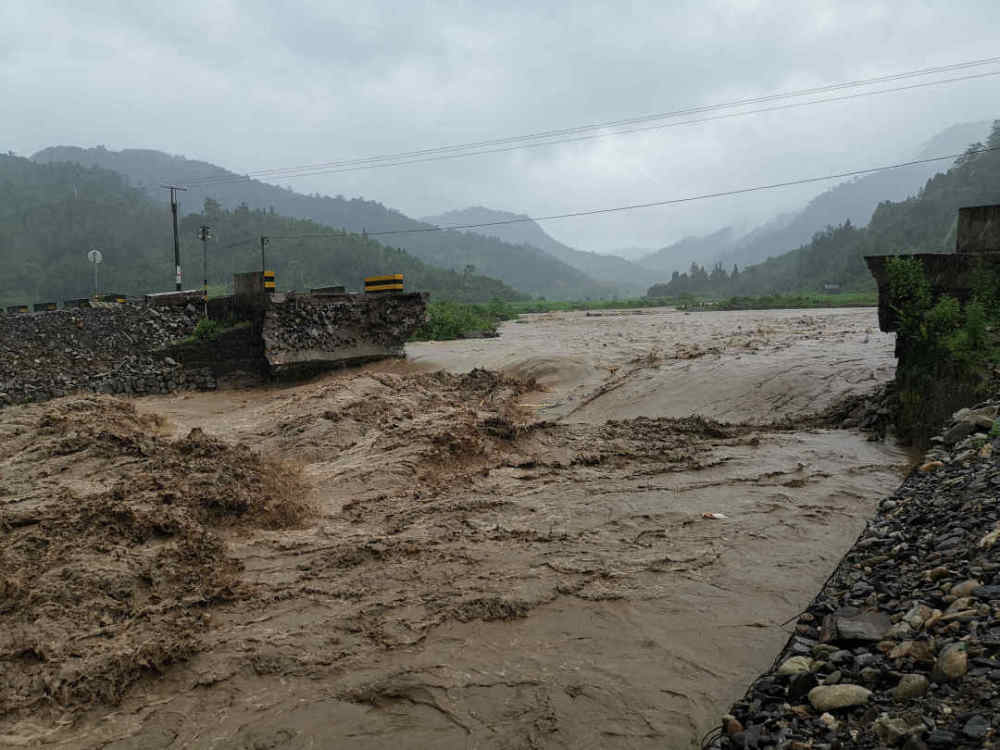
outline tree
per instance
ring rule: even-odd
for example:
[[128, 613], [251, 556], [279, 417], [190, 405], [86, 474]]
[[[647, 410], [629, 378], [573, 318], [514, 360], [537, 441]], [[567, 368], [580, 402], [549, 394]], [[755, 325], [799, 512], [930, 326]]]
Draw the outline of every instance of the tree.
[[987, 140], [987, 147], [994, 149], [1000, 149], [1000, 120], [994, 120], [990, 134]]

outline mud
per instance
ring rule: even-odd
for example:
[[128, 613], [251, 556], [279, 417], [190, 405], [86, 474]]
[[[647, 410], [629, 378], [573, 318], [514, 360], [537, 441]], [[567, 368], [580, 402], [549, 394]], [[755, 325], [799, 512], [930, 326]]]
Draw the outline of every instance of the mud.
[[[411, 346], [411, 363], [391, 362], [338, 373], [295, 387], [118, 400], [64, 400], [0, 413], [4, 532], [0, 618], [21, 623], [20, 635], [0, 645], [0, 746], [242, 748], [371, 747], [690, 747], [777, 653], [793, 620], [850, 545], [877, 500], [897, 486], [906, 455], [853, 433], [812, 428], [806, 416], [891, 376], [892, 337], [871, 332], [875, 310], [809, 312], [537, 316], [505, 326], [500, 339]], [[147, 576], [156, 559], [170, 574]]]

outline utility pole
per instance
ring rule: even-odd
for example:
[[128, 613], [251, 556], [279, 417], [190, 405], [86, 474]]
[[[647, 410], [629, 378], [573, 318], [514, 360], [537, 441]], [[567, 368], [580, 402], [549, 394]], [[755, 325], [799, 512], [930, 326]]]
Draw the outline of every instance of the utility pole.
[[259, 239], [260, 240], [261, 258], [261, 268], [262, 272], [267, 271], [266, 266], [265, 247], [271, 243], [269, 237], [261, 235]]
[[205, 305], [206, 316], [207, 314], [208, 282], [207, 277], [207, 241], [212, 238], [211, 231], [211, 227], [207, 225], [201, 225], [198, 234], [198, 238], [202, 241], [203, 247], [203, 288]]
[[174, 257], [176, 274], [176, 290], [181, 292], [182, 284], [182, 275], [180, 261], [178, 227], [178, 209], [176, 195], [176, 190], [186, 191], [186, 188], [172, 185], [161, 185], [161, 188], [170, 190], [170, 198], [173, 226]]

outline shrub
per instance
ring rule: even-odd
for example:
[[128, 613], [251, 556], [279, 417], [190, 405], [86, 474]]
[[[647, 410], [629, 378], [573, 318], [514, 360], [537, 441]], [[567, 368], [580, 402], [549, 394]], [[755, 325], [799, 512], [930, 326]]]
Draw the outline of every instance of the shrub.
[[202, 341], [210, 341], [215, 339], [224, 328], [220, 322], [206, 318], [202, 318], [195, 328], [193, 334], [194, 339]]

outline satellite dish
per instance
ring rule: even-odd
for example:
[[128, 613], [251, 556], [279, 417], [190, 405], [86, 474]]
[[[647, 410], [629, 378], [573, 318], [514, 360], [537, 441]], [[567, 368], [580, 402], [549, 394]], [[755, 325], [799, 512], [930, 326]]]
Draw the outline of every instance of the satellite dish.
[[99, 264], [103, 261], [103, 256], [100, 250], [93, 249], [88, 252], [87, 256], [89, 261], [94, 264]]

